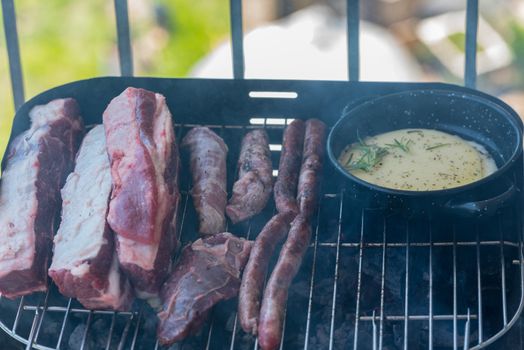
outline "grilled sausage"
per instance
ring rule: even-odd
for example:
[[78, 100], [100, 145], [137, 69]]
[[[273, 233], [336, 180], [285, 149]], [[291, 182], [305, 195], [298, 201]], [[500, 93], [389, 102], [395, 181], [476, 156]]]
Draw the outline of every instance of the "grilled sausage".
[[246, 220], [261, 212], [266, 205], [271, 193], [273, 184], [271, 156], [269, 146], [268, 135], [263, 129], [257, 129], [246, 134], [242, 142], [241, 151], [238, 163], [239, 178], [235, 183], [233, 187], [233, 194], [226, 209], [226, 213], [234, 223]]
[[268, 269], [269, 262], [275, 250], [277, 244], [284, 239], [290, 228], [290, 223], [294, 217], [292, 211], [275, 215], [264, 227], [257, 237], [254, 244], [247, 264], [243, 274], [239, 295], [238, 312], [240, 323], [245, 332], [256, 335], [257, 331], [260, 306], [260, 301], [263, 289], [264, 280]]
[[226, 176], [226, 160], [228, 149], [226, 145], [222, 139], [207, 127], [196, 127], [189, 131], [182, 141], [181, 147], [188, 150], [190, 155], [190, 166], [192, 174], [193, 183], [193, 187], [191, 191], [195, 208], [199, 216], [199, 232], [204, 235], [214, 234], [225, 231], [225, 208], [227, 203]]
[[302, 153], [304, 140], [305, 124], [302, 120], [294, 120], [286, 129], [283, 138], [282, 152], [280, 159], [278, 176], [274, 189], [274, 194], [277, 210], [281, 213], [289, 211], [298, 214], [299, 211], [296, 199], [297, 189], [297, 184], [302, 158]]
[[279, 345], [282, 333], [282, 327], [284, 319], [284, 312], [287, 301], [289, 288], [300, 267], [311, 238], [311, 229], [310, 220], [317, 207], [319, 192], [319, 185], [325, 148], [325, 137], [326, 127], [324, 123], [316, 119], [311, 119], [306, 122], [303, 156], [298, 185], [297, 201], [300, 214], [292, 222], [288, 237], [280, 253], [278, 261], [268, 282], [263, 298], [258, 329], [258, 337], [260, 345], [264, 350], [276, 349]]
[[311, 227], [308, 219], [300, 215], [292, 222], [288, 237], [280, 253], [278, 261], [272, 273], [265, 290], [263, 298], [258, 329], [258, 338], [260, 346], [264, 350], [268, 350], [277, 349], [280, 343], [284, 318], [284, 312], [287, 301], [289, 288], [292, 281], [299, 269], [311, 238]]
[[316, 119], [310, 119], [306, 122], [305, 137], [302, 164], [298, 184], [297, 199], [300, 215], [304, 216], [310, 219], [317, 207], [319, 192], [319, 183], [325, 150], [325, 143], [326, 127], [324, 123]]

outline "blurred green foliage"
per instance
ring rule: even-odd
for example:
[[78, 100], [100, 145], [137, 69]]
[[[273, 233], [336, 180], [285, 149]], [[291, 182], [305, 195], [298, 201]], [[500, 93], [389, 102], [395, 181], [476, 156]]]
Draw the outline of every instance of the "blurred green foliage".
[[518, 58], [514, 62], [517, 69], [517, 74], [518, 84], [522, 86], [524, 83], [524, 60], [522, 59], [524, 56], [524, 25], [516, 21], [510, 21], [509, 25], [510, 29], [510, 41], [511, 47], [513, 51], [514, 57]]
[[[119, 74], [113, 1], [101, 0], [78, 1], [66, 0], [15, 0], [17, 16], [19, 36], [26, 94], [27, 99], [47, 89], [72, 81], [98, 76]], [[199, 59], [227, 37], [229, 29], [228, 0], [128, 0], [135, 67], [135, 75], [174, 77], [184, 77]], [[0, 155], [2, 154], [9, 135], [13, 114], [12, 97], [9, 77], [4, 32], [0, 36]]]

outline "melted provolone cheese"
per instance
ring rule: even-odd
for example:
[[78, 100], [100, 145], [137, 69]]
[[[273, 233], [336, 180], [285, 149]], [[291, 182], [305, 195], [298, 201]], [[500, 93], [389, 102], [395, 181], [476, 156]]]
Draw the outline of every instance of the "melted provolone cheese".
[[388, 188], [417, 191], [436, 190], [458, 187], [478, 180], [491, 174], [497, 170], [495, 162], [483, 146], [478, 144], [441, 131], [426, 129], [402, 129], [367, 138], [360, 142], [347, 146], [342, 152], [338, 161], [352, 174], [368, 182]]

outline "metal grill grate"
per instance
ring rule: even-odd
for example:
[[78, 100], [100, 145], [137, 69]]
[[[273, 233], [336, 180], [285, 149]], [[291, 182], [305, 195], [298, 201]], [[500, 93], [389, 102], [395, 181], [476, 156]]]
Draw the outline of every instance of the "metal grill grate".
[[[400, 348], [408, 349], [461, 348], [466, 344], [476, 349], [491, 343], [513, 325], [520, 312], [524, 278], [520, 218], [512, 206], [500, 212], [495, 221], [457, 220], [443, 223], [437, 218], [409, 219], [377, 209], [361, 208], [346, 192], [328, 180], [323, 183], [324, 191], [315, 223], [314, 236], [303, 265], [291, 288], [285, 329], [281, 348], [377, 349]], [[0, 326], [19, 341], [39, 349], [143, 349], [160, 348], [155, 342], [156, 318], [152, 311], [139, 303], [132, 312], [87, 311], [75, 301], [61, 296], [53, 286], [47, 294], [40, 293], [15, 301], [0, 299]], [[257, 349], [256, 339], [242, 332], [236, 319], [236, 299], [216, 306], [210, 320], [199, 334], [180, 344], [181, 348], [230, 349]], [[241, 138], [249, 128], [262, 127], [267, 129], [272, 145], [278, 145], [285, 125], [229, 125], [213, 127], [231, 147], [228, 168], [233, 173]], [[182, 173], [181, 186], [183, 194], [179, 233], [182, 242], [193, 241], [197, 221], [188, 192], [190, 179]], [[264, 212], [247, 224], [228, 226], [229, 230], [235, 234], [253, 239], [274, 212], [271, 204]], [[272, 157], [276, 169], [280, 150], [273, 146]], [[188, 130], [189, 126], [178, 126], [178, 137]], [[448, 335], [449, 343], [443, 343], [443, 335]]]
[[[373, 209], [363, 208], [353, 202], [347, 191], [326, 180], [315, 227], [313, 241], [300, 271], [291, 289], [285, 330], [281, 348], [377, 349], [406, 348], [480, 348], [495, 341], [513, 325], [521, 311], [524, 286], [520, 207], [504, 209], [494, 222], [466, 221], [442, 222], [437, 218], [414, 219], [410, 220]], [[155, 341], [155, 317], [151, 309], [139, 305], [131, 312], [88, 311], [81, 307], [76, 301], [62, 297], [53, 286], [47, 294], [36, 294], [14, 301], [0, 298], [0, 328], [30, 348], [47, 349], [64, 349], [68, 348], [145, 349], [160, 348]], [[180, 344], [180, 348], [231, 349], [257, 349], [256, 339], [243, 333], [238, 326], [235, 313], [236, 303], [235, 299], [216, 307], [210, 320], [200, 334]], [[18, 109], [25, 99], [13, 0], [1, 0], [14, 101]], [[121, 75], [132, 76], [133, 68], [126, 0], [115, 0], [115, 8]], [[348, 79], [359, 81], [359, 0], [347, 0], [348, 30]], [[479, 0], [467, 0], [465, 86], [475, 87], [476, 32]], [[233, 68], [235, 79], [244, 79], [244, 66], [242, 35], [242, 0], [230, 0]], [[194, 240], [195, 213], [187, 194], [189, 179], [182, 179], [183, 196], [180, 229], [182, 242]], [[235, 152], [242, 136], [251, 125], [213, 125]], [[238, 225], [229, 228], [232, 232], [252, 239], [275, 210], [271, 207], [246, 226]], [[261, 126], [267, 129], [275, 146], [281, 141], [283, 125], [264, 119]], [[235, 154], [231, 154], [229, 169], [234, 169]], [[278, 147], [274, 147], [274, 165], [278, 160]], [[178, 138], [190, 125], [180, 126]]]

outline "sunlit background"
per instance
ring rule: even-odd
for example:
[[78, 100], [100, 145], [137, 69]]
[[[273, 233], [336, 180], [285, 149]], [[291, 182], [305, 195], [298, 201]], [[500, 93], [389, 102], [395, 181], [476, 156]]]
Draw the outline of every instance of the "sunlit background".
[[[362, 0], [361, 51], [361, 80], [416, 81], [444, 81], [460, 84], [463, 69], [464, 25], [465, 0]], [[49, 88], [71, 81], [105, 75], [119, 75], [113, 2], [104, 0], [75, 1], [59, 0], [15, 0], [25, 87], [26, 99]], [[303, 79], [326, 79], [343, 80], [347, 77], [344, 0], [313, 1], [309, 0], [244, 0], [244, 17], [246, 61], [246, 77], [252, 78]], [[231, 77], [228, 0], [129, 0], [129, 7], [135, 69], [135, 75], [170, 77]], [[494, 1], [481, 1], [478, 62], [479, 88], [505, 99], [524, 115], [524, 3], [516, 0]], [[7, 141], [14, 112], [13, 107], [4, 37], [0, 34], [0, 155]]]

